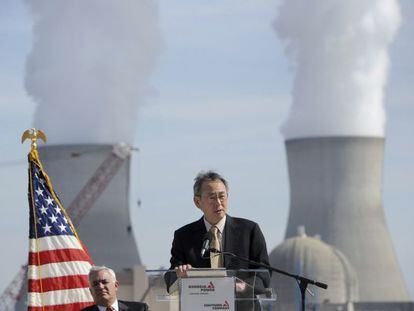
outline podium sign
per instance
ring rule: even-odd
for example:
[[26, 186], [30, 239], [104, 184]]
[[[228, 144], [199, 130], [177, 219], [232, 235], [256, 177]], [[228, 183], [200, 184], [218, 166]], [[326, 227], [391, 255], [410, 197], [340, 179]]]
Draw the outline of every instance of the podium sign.
[[209, 311], [218, 310], [235, 311], [235, 277], [193, 277], [191, 278], [181, 278], [180, 295], [180, 311], [208, 310]]

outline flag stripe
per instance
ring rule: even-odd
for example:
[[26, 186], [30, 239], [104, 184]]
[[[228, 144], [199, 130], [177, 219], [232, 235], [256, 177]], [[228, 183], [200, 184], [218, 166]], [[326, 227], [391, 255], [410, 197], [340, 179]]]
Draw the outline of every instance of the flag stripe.
[[39, 252], [49, 250], [64, 249], [68, 248], [75, 249], [83, 249], [81, 244], [75, 236], [67, 235], [61, 235], [57, 236], [47, 236], [36, 239], [29, 239], [29, 252]]
[[29, 280], [29, 287], [31, 292], [46, 292], [54, 290], [59, 290], [79, 288], [88, 288], [89, 284], [87, 275], [76, 275], [74, 276], [66, 276], [51, 278], [45, 278], [41, 280]]
[[33, 280], [37, 280], [43, 278], [59, 277], [63, 276], [78, 275], [88, 275], [89, 272], [92, 265], [88, 262], [82, 261], [69, 261], [71, 262], [56, 263], [52, 263], [40, 266], [28, 265], [28, 278]]
[[30, 306], [40, 307], [42, 305], [46, 306], [50, 306], [68, 304], [79, 302], [87, 302], [92, 301], [91, 295], [88, 289], [84, 288], [78, 289], [58, 290], [42, 293], [28, 293], [28, 302]]
[[28, 311], [78, 311], [84, 308], [93, 304], [93, 302], [80, 302], [78, 303], [74, 303], [62, 305], [58, 305], [41, 307], [28, 307]]
[[73, 260], [80, 261], [85, 261], [90, 262], [90, 258], [83, 250], [77, 249], [59, 249], [57, 250], [44, 251], [37, 253], [29, 252], [29, 265], [36, 265], [38, 266], [51, 263], [55, 263], [69, 261]]

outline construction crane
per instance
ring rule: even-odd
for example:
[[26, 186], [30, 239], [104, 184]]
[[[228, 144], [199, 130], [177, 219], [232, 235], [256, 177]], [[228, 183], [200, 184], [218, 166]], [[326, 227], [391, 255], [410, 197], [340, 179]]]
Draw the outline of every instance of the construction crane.
[[27, 263], [26, 265], [22, 265], [15, 277], [12, 281], [6, 288], [2, 294], [0, 298], [0, 310], [3, 311], [14, 310], [15, 303], [20, 299], [22, 292], [22, 288], [24, 288], [23, 284], [25, 279], [27, 279]]
[[109, 156], [105, 159], [75, 198], [67, 209], [69, 215], [74, 226], [78, 225], [82, 218], [90, 209], [108, 185], [121, 166], [128, 157], [130, 157], [132, 151], [132, 147], [121, 142], [120, 144], [114, 145], [113, 149]]
[[[75, 227], [79, 224], [83, 216], [92, 208], [94, 204], [123, 164], [126, 159], [130, 157], [133, 150], [138, 150], [133, 148], [129, 145], [124, 143], [119, 143], [114, 145], [112, 151], [97, 169], [78, 194], [67, 209], [67, 211]], [[0, 297], [0, 311], [14, 311], [16, 302], [27, 292], [27, 285], [25, 281], [27, 278], [27, 264], [22, 266], [16, 276], [6, 288]]]

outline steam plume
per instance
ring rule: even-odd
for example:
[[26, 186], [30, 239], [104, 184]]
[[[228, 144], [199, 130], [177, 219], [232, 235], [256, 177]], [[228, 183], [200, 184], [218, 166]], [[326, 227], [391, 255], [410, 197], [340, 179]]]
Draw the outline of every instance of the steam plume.
[[293, 65], [295, 72], [293, 91], [293, 101], [289, 117], [281, 129], [286, 139], [302, 137], [337, 136], [384, 136], [385, 116], [383, 101], [388, 65], [387, 48], [400, 25], [400, 10], [397, 0], [371, 0], [321, 1], [285, 0], [279, 8], [278, 17], [274, 24], [277, 33], [285, 44], [285, 50]]
[[44, 129], [53, 143], [109, 143], [119, 141], [132, 142], [138, 107], [142, 103], [149, 88], [149, 77], [154, 68], [162, 44], [158, 24], [157, 9], [153, 2], [148, 0], [34, 0], [27, 1], [34, 17], [33, 36], [33, 46], [27, 60], [25, 85], [28, 93], [38, 105], [35, 115], [35, 126]]

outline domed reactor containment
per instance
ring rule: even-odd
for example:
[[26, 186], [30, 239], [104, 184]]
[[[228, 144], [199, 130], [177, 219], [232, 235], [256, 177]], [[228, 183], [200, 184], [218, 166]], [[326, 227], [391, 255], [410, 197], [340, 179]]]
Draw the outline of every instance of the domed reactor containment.
[[[288, 238], [274, 249], [270, 254], [270, 260], [274, 266], [287, 271], [294, 271], [298, 274], [303, 275], [309, 278], [321, 280], [329, 285], [328, 290], [318, 290], [317, 292], [312, 289], [316, 294], [313, 296], [308, 295], [307, 302], [314, 304], [320, 304], [326, 301], [330, 301], [343, 304], [349, 301], [358, 301], [358, 286], [357, 275], [349, 262], [343, 254], [334, 247], [322, 242], [319, 237], [308, 237], [303, 227], [299, 227], [297, 236]], [[272, 276], [272, 286], [275, 290], [277, 294], [279, 304], [285, 305], [283, 310], [295, 310], [296, 301], [300, 300], [300, 293], [295, 279], [280, 274], [274, 273]]]

